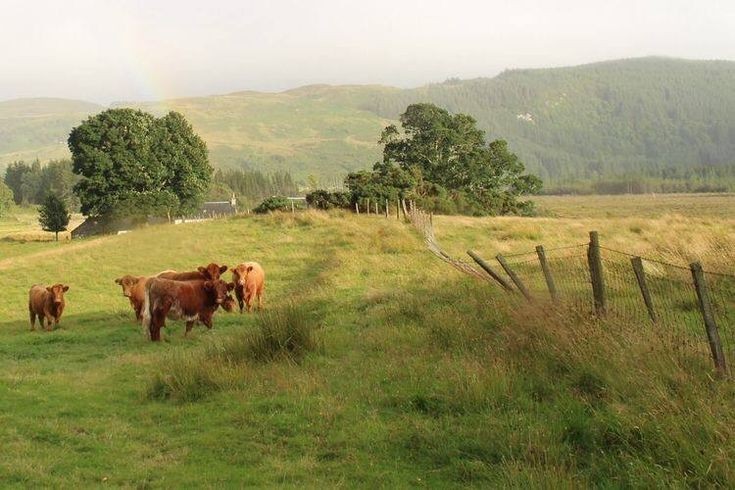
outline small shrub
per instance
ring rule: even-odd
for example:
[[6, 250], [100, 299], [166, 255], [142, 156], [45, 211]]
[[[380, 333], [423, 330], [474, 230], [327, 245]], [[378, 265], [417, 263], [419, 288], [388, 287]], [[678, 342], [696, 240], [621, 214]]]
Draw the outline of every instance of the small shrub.
[[275, 196], [264, 199], [254, 210], [254, 213], [263, 214], [274, 211], [285, 211], [291, 209], [291, 203], [286, 197], [280, 196]]
[[306, 195], [306, 201], [308, 205], [317, 209], [326, 210], [337, 208], [346, 209], [351, 208], [350, 193], [338, 191], [332, 192], [321, 190], [316, 190]]

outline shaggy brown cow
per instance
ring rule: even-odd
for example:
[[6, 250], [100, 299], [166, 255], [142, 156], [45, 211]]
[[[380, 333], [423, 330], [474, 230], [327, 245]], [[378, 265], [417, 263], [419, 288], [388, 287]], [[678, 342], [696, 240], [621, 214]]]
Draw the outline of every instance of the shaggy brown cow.
[[220, 305], [227, 305], [228, 292], [235, 288], [233, 283], [226, 283], [222, 280], [177, 281], [163, 278], [151, 278], [146, 282], [143, 312], [143, 326], [149, 329], [151, 341], [160, 341], [160, 329], [165, 326], [166, 317], [186, 320], [186, 335], [191, 330], [195, 321], [199, 320], [211, 329], [213, 314]]
[[36, 316], [38, 316], [42, 327], [44, 327], [44, 320], [47, 324], [46, 329], [51, 330], [52, 321], [57, 327], [65, 306], [64, 293], [69, 290], [69, 286], [61, 284], [56, 284], [49, 287], [45, 287], [41, 285], [33, 285], [29, 292], [29, 304], [28, 304], [31, 326], [31, 330], [35, 330], [35, 326]]
[[114, 280], [116, 283], [122, 286], [123, 295], [129, 298], [130, 303], [135, 312], [136, 318], [137, 321], [141, 321], [145, 292], [145, 285], [148, 279], [146, 276], [138, 276], [126, 275]]
[[178, 272], [170, 270], [164, 271], [156, 275], [156, 277], [173, 280], [183, 281], [196, 280], [217, 280], [228, 268], [226, 265], [220, 266], [215, 263], [211, 263], [205, 267], [203, 266], [198, 267], [196, 271]]
[[232, 269], [233, 279], [235, 286], [235, 292], [239, 305], [241, 314], [245, 303], [248, 313], [252, 308], [253, 297], [257, 297], [258, 309], [262, 309], [262, 299], [264, 288], [265, 274], [263, 269], [257, 262], [246, 262], [239, 265]]

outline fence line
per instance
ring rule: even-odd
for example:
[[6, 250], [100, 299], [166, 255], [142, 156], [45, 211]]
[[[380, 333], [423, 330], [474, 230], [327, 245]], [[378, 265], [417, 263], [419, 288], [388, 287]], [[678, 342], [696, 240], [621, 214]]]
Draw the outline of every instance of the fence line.
[[735, 363], [735, 274], [704, 270], [699, 262], [683, 265], [615, 249], [601, 245], [596, 232], [591, 232], [589, 243], [546, 248], [539, 244], [535, 250], [495, 256], [499, 267], [494, 268], [476, 252], [468, 252], [484, 272], [479, 271], [469, 264], [451, 257], [441, 249], [434, 233], [431, 215], [417, 209], [410, 203], [405, 217], [423, 234], [428, 249], [441, 259], [463, 272], [501, 286], [504, 291], [520, 293], [530, 301], [549, 299], [582, 309], [593, 310], [600, 316], [610, 316], [652, 329], [671, 346], [673, 358], [684, 359], [692, 358], [711, 359], [719, 374], [729, 373], [728, 362]]

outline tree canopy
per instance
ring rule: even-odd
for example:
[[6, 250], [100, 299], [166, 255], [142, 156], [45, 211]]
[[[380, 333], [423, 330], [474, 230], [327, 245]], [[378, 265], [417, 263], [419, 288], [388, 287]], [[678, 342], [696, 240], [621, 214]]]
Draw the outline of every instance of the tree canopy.
[[132, 217], [167, 216], [190, 213], [196, 210], [203, 199], [211, 180], [212, 168], [209, 164], [206, 145], [181, 114], [172, 111], [160, 119], [137, 109], [110, 109], [89, 118], [71, 131], [68, 142], [73, 158], [73, 171], [83, 177], [74, 189], [80, 200], [82, 213], [89, 216], [113, 216], [118, 214]]
[[476, 127], [476, 120], [465, 114], [453, 114], [431, 103], [411, 104], [400, 117], [401, 129], [392, 124], [383, 130], [380, 141], [384, 146], [383, 161], [375, 164], [372, 172], [360, 172], [349, 174], [345, 182], [355, 199], [374, 198], [378, 200], [410, 197], [417, 200], [422, 207], [435, 211], [474, 214], [494, 214], [525, 213], [531, 209], [531, 204], [520, 200], [520, 196], [538, 192], [541, 187], [540, 178], [524, 173], [524, 166], [515, 154], [509, 151], [506, 140], [496, 140], [486, 144], [485, 133]]

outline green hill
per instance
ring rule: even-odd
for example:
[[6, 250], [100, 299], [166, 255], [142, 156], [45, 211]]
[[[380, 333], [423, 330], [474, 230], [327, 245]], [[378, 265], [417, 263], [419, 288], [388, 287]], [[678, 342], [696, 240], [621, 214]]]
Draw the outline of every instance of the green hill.
[[87, 117], [104, 109], [101, 105], [82, 101], [48, 98], [33, 98], [0, 101], [0, 165], [17, 160], [45, 160], [68, 157], [68, 150], [66, 142], [69, 131]]
[[[531, 169], [547, 181], [558, 182], [632, 173], [662, 177], [687, 178], [693, 168], [734, 166], [735, 156], [735, 61], [695, 61], [661, 58], [639, 58], [562, 68], [507, 71], [493, 78], [448, 81], [407, 90], [378, 86], [309, 86], [279, 93], [240, 92], [226, 95], [168, 100], [163, 102], [126, 104], [157, 112], [169, 109], [182, 111], [208, 143], [213, 163], [221, 167], [245, 167], [263, 170], [289, 170], [300, 180], [313, 173], [325, 183], [341, 178], [346, 172], [371, 165], [381, 154], [376, 142], [382, 127], [394, 120], [412, 102], [429, 101], [453, 111], [471, 113], [491, 138], [505, 138]], [[65, 155], [64, 139], [70, 128], [88, 114], [102, 109], [92, 104], [44, 99], [0, 102], [0, 164], [18, 159], [59, 157]]]

